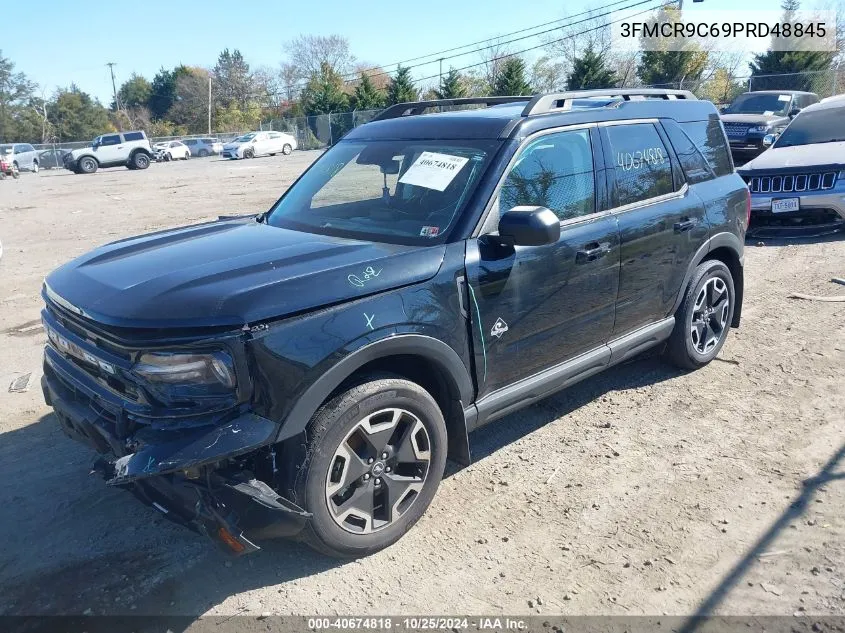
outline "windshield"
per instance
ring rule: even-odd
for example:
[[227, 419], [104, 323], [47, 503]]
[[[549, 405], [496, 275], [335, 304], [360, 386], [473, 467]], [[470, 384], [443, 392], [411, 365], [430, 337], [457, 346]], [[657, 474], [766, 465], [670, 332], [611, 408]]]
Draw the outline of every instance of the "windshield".
[[0, 146], [0, 155], [2, 155], [7, 153], [11, 153], [13, 150], [13, 145], [9, 144], [3, 144], [1, 145]]
[[322, 156], [283, 197], [270, 212], [267, 221], [272, 226], [328, 235], [409, 244], [430, 244], [442, 240], [473, 191], [491, 156], [499, 146], [499, 142], [486, 140], [434, 141], [386, 140], [382, 141], [342, 141]]
[[782, 95], [769, 93], [761, 94], [750, 93], [741, 95], [725, 110], [725, 113], [736, 114], [762, 114], [766, 115], [781, 114], [785, 115], [791, 102], [791, 95], [787, 94]]
[[796, 117], [775, 142], [774, 147], [784, 147], [822, 143], [845, 141], [845, 108], [841, 107], [803, 112]]
[[255, 138], [256, 134], [255, 133], [251, 133], [236, 138], [233, 142], [238, 143], [242, 143], [247, 142]]

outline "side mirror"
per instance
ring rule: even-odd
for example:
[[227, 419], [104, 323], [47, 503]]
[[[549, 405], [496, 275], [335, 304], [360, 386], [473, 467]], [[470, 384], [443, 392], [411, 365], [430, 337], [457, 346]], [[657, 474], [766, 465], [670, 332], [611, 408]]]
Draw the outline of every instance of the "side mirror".
[[793, 118], [799, 114], [802, 108], [794, 107], [789, 111], [788, 117]]
[[775, 134], [769, 134], [765, 135], [762, 142], [765, 147], [770, 147], [775, 141], [777, 137]]
[[498, 227], [499, 236], [507, 241], [519, 246], [536, 246], [556, 243], [560, 237], [560, 221], [556, 215], [547, 208], [539, 206], [517, 206], [504, 213], [500, 219]]

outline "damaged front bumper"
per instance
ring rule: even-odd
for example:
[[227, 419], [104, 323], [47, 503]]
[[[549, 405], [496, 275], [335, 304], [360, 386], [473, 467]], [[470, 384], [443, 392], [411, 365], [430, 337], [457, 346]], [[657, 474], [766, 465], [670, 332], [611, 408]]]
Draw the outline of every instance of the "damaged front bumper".
[[294, 536], [302, 530], [310, 515], [301, 508], [274, 492], [272, 488], [238, 465], [238, 459], [262, 450], [275, 457], [272, 445], [278, 433], [278, 424], [252, 413], [243, 413], [224, 423], [178, 429], [142, 428], [130, 433], [118, 431], [125, 425], [124, 414], [119, 402], [68, 359], [49, 346], [45, 350], [43, 385], [44, 400], [53, 407], [62, 430], [71, 438], [89, 445], [99, 454], [93, 469], [103, 475], [108, 485], [126, 487], [169, 519], [207, 535], [231, 553], [244, 554], [259, 549], [250, 536]]

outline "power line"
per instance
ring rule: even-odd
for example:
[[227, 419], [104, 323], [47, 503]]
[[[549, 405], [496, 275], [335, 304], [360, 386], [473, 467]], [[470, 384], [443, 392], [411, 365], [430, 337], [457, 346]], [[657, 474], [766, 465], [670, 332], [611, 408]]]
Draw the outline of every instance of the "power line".
[[[632, 0], [615, 0], [617, 1], [601, 6], [597, 7], [578, 13], [514, 31], [505, 33], [474, 42], [424, 55], [389, 64], [376, 66], [343, 75], [342, 78], [355, 78], [361, 73], [365, 73], [374, 70], [383, 70], [387, 67], [392, 66], [398, 66], [430, 57], [435, 57], [435, 59], [429, 60], [426, 64], [438, 61], [437, 57], [443, 54], [489, 42], [536, 29], [547, 26], [556, 22], [566, 21], [579, 16], [589, 14], [631, 1]], [[543, 34], [549, 31], [543, 31], [526, 37], [532, 37]], [[497, 42], [493, 46], [487, 47], [489, 48], [509, 42]], [[549, 30], [555, 30], [563, 26], [559, 26]], [[464, 54], [452, 56], [453, 57], [460, 56]]]

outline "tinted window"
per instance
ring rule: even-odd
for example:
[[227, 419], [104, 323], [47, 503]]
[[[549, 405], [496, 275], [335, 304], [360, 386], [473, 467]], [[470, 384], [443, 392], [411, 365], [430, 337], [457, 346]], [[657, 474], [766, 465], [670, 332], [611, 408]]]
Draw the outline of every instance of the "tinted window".
[[501, 188], [499, 206], [501, 212], [523, 205], [548, 207], [562, 220], [594, 213], [595, 209], [593, 162], [589, 131], [578, 130], [545, 135], [529, 143], [521, 152]]
[[612, 126], [606, 128], [611, 147], [616, 184], [616, 206], [621, 206], [670, 193], [674, 190], [672, 168], [668, 152], [652, 123]]
[[130, 141], [143, 140], [144, 136], [142, 132], [128, 132], [123, 135], [126, 141]]
[[665, 121], [664, 127], [689, 183], [694, 184], [712, 179], [714, 174], [705, 158], [681, 129], [673, 121]]
[[189, 146], [196, 145], [199, 141], [195, 139], [188, 139], [184, 141], [184, 144]]
[[806, 111], [799, 114], [785, 130], [777, 140], [774, 146], [779, 148], [800, 145], [845, 141], [845, 107], [840, 107], [811, 111]]
[[31, 152], [35, 151], [33, 146], [29, 144], [26, 144], [22, 145], [22, 151], [27, 152]]
[[736, 98], [726, 111], [726, 113], [737, 114], [786, 114], [792, 101], [792, 95], [788, 94], [764, 93], [746, 93]]
[[117, 145], [121, 143], [121, 139], [120, 135], [106, 135], [102, 137], [100, 144], [104, 146]]
[[680, 127], [702, 153], [717, 176], [722, 176], [733, 172], [733, 165], [724, 132], [718, 117], [714, 115], [707, 121], [702, 121], [681, 123]]

